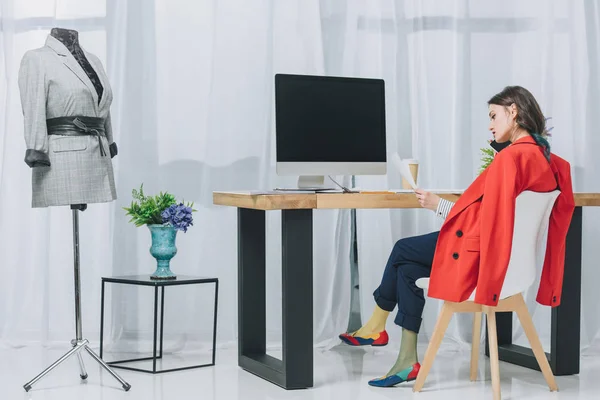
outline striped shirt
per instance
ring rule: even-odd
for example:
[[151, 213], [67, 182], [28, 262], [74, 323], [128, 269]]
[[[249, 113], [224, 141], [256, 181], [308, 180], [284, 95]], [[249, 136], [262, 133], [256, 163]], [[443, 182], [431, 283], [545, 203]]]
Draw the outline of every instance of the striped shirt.
[[438, 206], [437, 205], [436, 215], [440, 216], [441, 218], [445, 220], [450, 212], [451, 209], [454, 205], [454, 203], [450, 201], [440, 198]]

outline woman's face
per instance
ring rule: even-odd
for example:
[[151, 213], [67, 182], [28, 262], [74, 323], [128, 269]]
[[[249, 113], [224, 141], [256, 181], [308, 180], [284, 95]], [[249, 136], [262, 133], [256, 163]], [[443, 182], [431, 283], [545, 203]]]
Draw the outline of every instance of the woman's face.
[[516, 108], [513, 104], [511, 107], [506, 107], [493, 104], [489, 104], [489, 114], [490, 122], [489, 129], [492, 133], [496, 142], [501, 143], [509, 141], [512, 133], [514, 131], [516, 116]]

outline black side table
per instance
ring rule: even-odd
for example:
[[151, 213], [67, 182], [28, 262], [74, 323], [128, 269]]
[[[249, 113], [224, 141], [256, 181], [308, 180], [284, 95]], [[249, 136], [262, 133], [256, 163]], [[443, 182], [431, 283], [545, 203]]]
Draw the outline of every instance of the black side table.
[[[102, 277], [101, 306], [100, 349], [100, 359], [103, 355], [104, 311], [105, 287], [105, 283], [114, 283], [143, 286], [150, 286], [154, 287], [154, 320], [153, 343], [153, 356], [142, 358], [112, 361], [106, 363], [112, 366], [118, 368], [142, 372], [153, 373], [153, 374], [197, 368], [215, 365], [217, 317], [218, 293], [218, 278], [207, 278], [178, 275], [176, 280], [156, 280], [150, 279], [150, 275], [136, 275], [134, 276], [108, 277]], [[190, 366], [179, 368], [175, 368], [157, 371], [155, 362], [163, 357], [163, 335], [164, 305], [165, 287], [196, 284], [203, 284], [205, 283], [215, 283], [215, 289], [213, 339], [212, 362], [208, 364]], [[152, 360], [153, 364], [152, 370], [136, 368], [120, 365], [123, 363]], [[157, 343], [158, 327], [158, 320], [159, 314], [158, 307], [159, 287], [161, 288], [160, 315], [160, 341]], [[160, 346], [157, 352], [157, 344]]]

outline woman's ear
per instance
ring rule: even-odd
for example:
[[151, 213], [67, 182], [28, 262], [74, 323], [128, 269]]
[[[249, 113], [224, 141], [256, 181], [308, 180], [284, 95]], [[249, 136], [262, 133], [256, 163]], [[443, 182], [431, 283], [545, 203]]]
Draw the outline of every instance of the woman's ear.
[[512, 103], [509, 108], [510, 116], [515, 118], [516, 119], [518, 112], [517, 107], [515, 103]]

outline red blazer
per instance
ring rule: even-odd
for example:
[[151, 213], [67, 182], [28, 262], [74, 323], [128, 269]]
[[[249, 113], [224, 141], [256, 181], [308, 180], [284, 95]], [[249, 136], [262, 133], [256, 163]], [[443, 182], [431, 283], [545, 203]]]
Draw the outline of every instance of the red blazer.
[[564, 267], [566, 236], [575, 206], [571, 180], [569, 163], [553, 153], [549, 164], [541, 149], [529, 135], [517, 141], [497, 154], [490, 166], [472, 183], [452, 208], [440, 231], [433, 262], [428, 293], [430, 297], [455, 302], [466, 301], [477, 287], [475, 303], [491, 306], [497, 306], [509, 262], [512, 244], [516, 198], [522, 191], [547, 192], [557, 189], [561, 191], [551, 212], [546, 253], [537, 300], [541, 305], [560, 306]]

